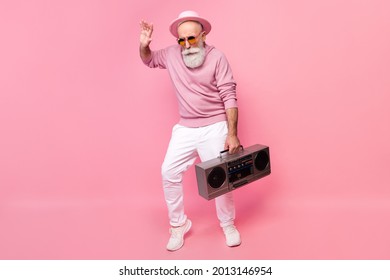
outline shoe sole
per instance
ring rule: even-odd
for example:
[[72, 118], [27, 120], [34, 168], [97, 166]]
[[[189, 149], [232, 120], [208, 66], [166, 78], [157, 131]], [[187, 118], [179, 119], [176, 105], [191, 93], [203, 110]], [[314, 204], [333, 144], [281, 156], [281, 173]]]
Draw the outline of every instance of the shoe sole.
[[227, 243], [225, 244], [229, 247], [237, 247], [241, 245], [241, 241], [237, 244], [227, 244]]

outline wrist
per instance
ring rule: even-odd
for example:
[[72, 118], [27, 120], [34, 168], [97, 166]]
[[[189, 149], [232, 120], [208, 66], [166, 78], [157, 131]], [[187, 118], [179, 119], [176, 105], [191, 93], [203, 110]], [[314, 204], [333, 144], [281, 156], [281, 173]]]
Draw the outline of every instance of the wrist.
[[228, 131], [227, 136], [232, 137], [237, 137], [237, 130], [235, 129], [228, 129]]

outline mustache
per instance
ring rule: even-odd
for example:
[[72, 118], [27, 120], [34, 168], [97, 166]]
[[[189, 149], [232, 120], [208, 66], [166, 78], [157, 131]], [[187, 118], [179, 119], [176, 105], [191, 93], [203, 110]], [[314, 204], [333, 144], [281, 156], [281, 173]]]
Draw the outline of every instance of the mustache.
[[191, 48], [183, 50], [182, 53], [184, 55], [186, 55], [198, 53], [201, 51], [201, 48], [197, 47], [191, 47]]

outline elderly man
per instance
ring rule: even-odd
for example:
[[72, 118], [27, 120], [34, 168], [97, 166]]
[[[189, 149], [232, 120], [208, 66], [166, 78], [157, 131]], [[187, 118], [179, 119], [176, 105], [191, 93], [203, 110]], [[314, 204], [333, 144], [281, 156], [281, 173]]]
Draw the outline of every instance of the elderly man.
[[[183, 174], [195, 161], [198, 156], [203, 162], [217, 157], [222, 150], [228, 149], [230, 153], [236, 153], [241, 145], [237, 133], [238, 112], [236, 94], [236, 86], [229, 63], [223, 53], [205, 43], [206, 35], [211, 31], [211, 23], [192, 11], [185, 11], [180, 14], [178, 18], [171, 23], [170, 31], [179, 43], [157, 51], [150, 50], [150, 44], [152, 40], [153, 25], [144, 21], [140, 22], [140, 57], [148, 67], [168, 69], [178, 101], [179, 107], [180, 120], [173, 128], [171, 138], [162, 167], [163, 188], [170, 222], [170, 236], [166, 250], [173, 251], [180, 249], [184, 243], [184, 236], [191, 228], [191, 222], [187, 217], [184, 210], [182, 180]], [[232, 192], [215, 198], [217, 216], [224, 233], [227, 245], [231, 247], [241, 245], [240, 234], [234, 225], [235, 209]]]

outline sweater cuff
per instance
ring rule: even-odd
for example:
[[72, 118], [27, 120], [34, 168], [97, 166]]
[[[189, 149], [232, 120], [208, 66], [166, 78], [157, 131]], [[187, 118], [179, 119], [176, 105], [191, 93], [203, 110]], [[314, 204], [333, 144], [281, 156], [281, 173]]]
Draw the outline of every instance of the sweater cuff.
[[230, 99], [224, 102], [225, 109], [234, 108], [238, 107], [237, 100], [235, 99]]

